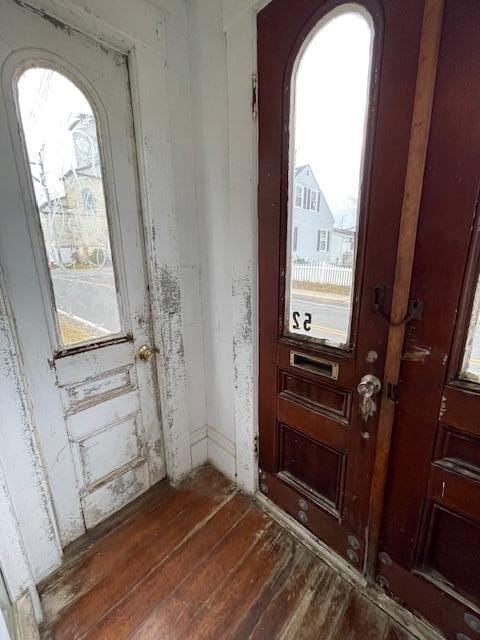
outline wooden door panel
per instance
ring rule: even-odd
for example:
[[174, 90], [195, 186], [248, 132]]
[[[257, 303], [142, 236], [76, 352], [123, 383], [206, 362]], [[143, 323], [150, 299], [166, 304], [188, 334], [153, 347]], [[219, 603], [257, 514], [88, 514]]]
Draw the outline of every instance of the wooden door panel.
[[[439, 505], [438, 501], [434, 501], [428, 506], [421, 550], [417, 562], [417, 569], [435, 583], [466, 597], [476, 603], [480, 602], [480, 591], [478, 577], [480, 569], [480, 556], [478, 552], [478, 542], [480, 534], [480, 524], [455, 511], [450, 510]], [[455, 500], [451, 500], [455, 507]]]
[[278, 420], [290, 425], [304, 434], [322, 442], [328, 446], [345, 451], [348, 440], [348, 426], [331, 418], [326, 416], [321, 413], [281, 397], [278, 398], [278, 405], [277, 412]]
[[343, 486], [343, 467], [344, 457], [342, 452], [327, 446], [322, 442], [308, 438], [284, 424], [279, 424], [280, 441], [279, 466], [278, 476], [292, 486], [296, 486], [302, 490], [308, 492], [312, 499], [316, 499], [319, 505], [325, 507], [328, 511], [333, 510], [338, 514]]
[[337, 419], [338, 422], [348, 423], [350, 417], [351, 405], [351, 393], [347, 390], [331, 387], [327, 385], [316, 383], [312, 380], [305, 379], [284, 370], [280, 370], [279, 394], [281, 398], [289, 399], [299, 404], [304, 404], [323, 415]]
[[446, 0], [430, 138], [416, 246], [411, 296], [424, 302], [423, 318], [411, 322], [406, 331], [381, 544], [378, 568], [379, 581], [398, 598], [431, 620], [449, 637], [470, 637], [480, 630], [479, 606], [480, 602], [480, 555], [480, 388], [477, 375], [465, 376], [462, 363], [472, 315], [480, 263], [478, 195], [480, 179], [480, 112], [478, 32], [480, 28], [480, 4], [469, 0]]
[[[367, 373], [382, 378], [388, 328], [388, 312], [395, 267], [396, 249], [408, 148], [424, 2], [406, 4], [400, 0], [366, 0], [352, 5], [334, 0], [273, 0], [258, 15], [259, 209], [259, 277], [260, 373], [259, 411], [260, 433], [260, 488], [266, 495], [358, 567], [362, 567], [372, 467], [375, 448], [376, 414], [365, 417], [359, 409], [358, 382]], [[290, 261], [289, 213], [296, 204], [289, 204], [294, 182], [290, 145], [291, 99], [297, 88], [292, 87], [292, 74], [296, 72], [298, 56], [324, 17], [354, 10], [367, 17], [374, 33], [369, 84], [366, 88], [369, 100], [363, 153], [355, 261], [352, 267], [354, 282], [350, 335], [337, 349], [332, 341], [322, 342], [293, 334], [284, 310], [290, 301], [289, 279]], [[324, 329], [321, 315], [314, 325]]]

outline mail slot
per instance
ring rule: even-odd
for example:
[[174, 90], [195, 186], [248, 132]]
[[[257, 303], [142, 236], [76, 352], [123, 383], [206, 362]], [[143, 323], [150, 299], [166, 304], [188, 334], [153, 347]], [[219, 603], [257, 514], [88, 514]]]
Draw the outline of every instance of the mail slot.
[[300, 352], [290, 351], [290, 365], [333, 380], [338, 380], [339, 364], [320, 358], [299, 353]]

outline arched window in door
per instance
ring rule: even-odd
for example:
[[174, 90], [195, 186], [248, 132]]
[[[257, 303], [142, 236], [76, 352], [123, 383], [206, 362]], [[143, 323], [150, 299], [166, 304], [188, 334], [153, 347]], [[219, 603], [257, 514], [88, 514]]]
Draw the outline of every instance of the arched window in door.
[[[325, 15], [306, 40], [293, 67], [291, 82], [290, 128], [289, 138], [290, 152], [288, 222], [286, 302], [284, 331], [289, 335], [342, 348], [350, 347], [355, 277], [355, 259], [344, 255], [344, 238], [347, 233], [356, 247], [359, 225], [364, 152], [370, 87], [370, 75], [374, 34], [372, 21], [365, 8], [356, 4], [346, 4]], [[311, 323], [297, 322], [305, 314], [313, 319]], [[304, 193], [302, 207], [298, 195]]]
[[52, 68], [40, 65], [27, 68], [17, 78], [17, 98], [30, 172], [51, 280], [60, 349], [109, 338], [121, 332], [120, 308], [114, 266], [111, 259], [110, 228], [104, 194], [105, 178], [102, 171], [97, 119], [90, 101], [79, 87], [63, 74]]

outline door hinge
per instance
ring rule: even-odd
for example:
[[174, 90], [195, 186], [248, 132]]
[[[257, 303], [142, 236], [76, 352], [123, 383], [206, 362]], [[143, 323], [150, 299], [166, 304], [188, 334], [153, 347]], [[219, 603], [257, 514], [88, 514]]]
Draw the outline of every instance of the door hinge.
[[254, 453], [255, 459], [258, 459], [259, 453], [259, 447], [258, 445], [259, 437], [257, 434], [254, 438]]
[[254, 119], [257, 117], [257, 77], [256, 73], [252, 73], [252, 115]]

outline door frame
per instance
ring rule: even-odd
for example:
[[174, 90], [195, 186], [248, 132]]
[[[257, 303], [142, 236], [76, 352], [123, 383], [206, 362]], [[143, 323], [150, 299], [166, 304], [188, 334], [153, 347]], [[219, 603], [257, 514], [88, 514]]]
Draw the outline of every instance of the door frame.
[[[151, 314], [156, 356], [157, 385], [154, 390], [162, 424], [169, 426], [164, 431], [164, 441], [167, 475], [175, 483], [191, 470], [189, 433], [188, 392], [185, 360], [183, 354], [181, 261], [177, 239], [177, 224], [175, 216], [174, 157], [170, 143], [169, 80], [166, 68], [167, 32], [161, 9], [143, 5], [140, 17], [138, 9], [126, 11], [119, 15], [111, 10], [95, 7], [95, 0], [91, 0], [82, 7], [70, 0], [59, 4], [53, 0], [32, 0], [27, 3], [11, 2], [39, 15], [39, 19], [51, 20], [59, 28], [72, 29], [126, 56], [128, 63], [133, 125], [133, 143], [137, 156], [140, 216], [144, 239]], [[2, 286], [2, 296], [5, 306], [0, 306], [0, 318], [15, 368], [11, 370], [14, 390], [25, 407], [20, 420], [12, 410], [11, 422], [17, 427], [12, 435], [10, 448], [16, 452], [15, 462], [23, 471], [17, 475], [0, 450], [0, 464], [8, 469], [8, 491], [14, 504], [21, 504], [25, 490], [21, 475], [25, 476], [27, 469], [36, 480], [32, 485], [32, 493], [39, 498], [32, 510], [42, 522], [41, 530], [45, 548], [44, 560], [39, 560], [29, 530], [28, 508], [18, 515], [19, 538], [25, 545], [24, 559], [28, 562], [33, 581], [28, 582], [31, 587], [61, 564], [63, 553], [47, 476], [39, 463], [38, 436], [30, 411], [26, 378], [15, 329], [14, 319], [8, 304], [7, 288]], [[0, 561], [6, 565], [4, 575], [12, 593], [25, 590], [26, 579], [8, 568], [14, 564], [5, 561], [0, 548]], [[164, 121], [165, 127], [157, 126]]]

